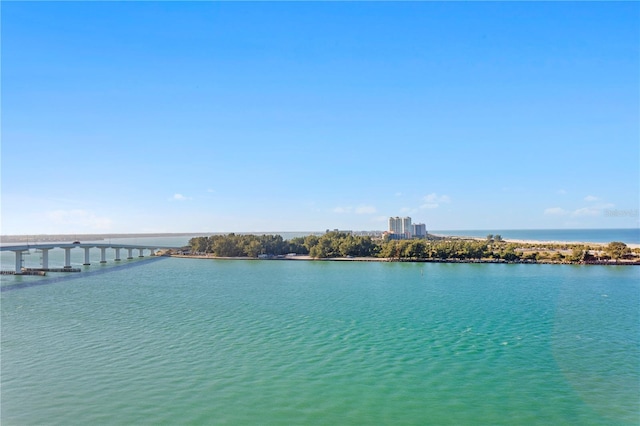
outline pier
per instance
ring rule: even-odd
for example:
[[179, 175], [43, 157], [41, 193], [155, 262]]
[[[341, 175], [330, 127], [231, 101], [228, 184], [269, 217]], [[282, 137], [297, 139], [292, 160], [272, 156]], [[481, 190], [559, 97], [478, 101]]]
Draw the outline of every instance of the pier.
[[[0, 246], [0, 251], [11, 251], [15, 253], [15, 270], [3, 271], [3, 274], [28, 275], [36, 275], [35, 272], [79, 272], [80, 268], [72, 268], [71, 261], [71, 250], [79, 248], [84, 250], [84, 266], [90, 265], [90, 250], [96, 248], [100, 250], [100, 263], [107, 263], [107, 249], [113, 249], [115, 254], [114, 261], [121, 261], [120, 254], [120, 250], [126, 249], [128, 255], [127, 259], [133, 259], [133, 251], [137, 249], [139, 258], [143, 257], [146, 250], [150, 256], [154, 256], [158, 250], [172, 250], [179, 249], [179, 247], [151, 246], [147, 245], [109, 244], [105, 243], [65, 243], [51, 244], [48, 243], [44, 244], [38, 244], [16, 245]], [[40, 251], [42, 255], [40, 268], [23, 268], [23, 254], [30, 254], [30, 250], [36, 250]], [[49, 251], [56, 248], [64, 250], [64, 264], [60, 267], [49, 268]]]

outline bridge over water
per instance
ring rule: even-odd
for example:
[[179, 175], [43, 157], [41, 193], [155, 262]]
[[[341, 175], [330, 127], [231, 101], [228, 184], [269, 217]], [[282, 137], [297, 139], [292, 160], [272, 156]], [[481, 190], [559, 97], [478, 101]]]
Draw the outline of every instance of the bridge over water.
[[44, 243], [40, 244], [11, 245], [0, 246], [0, 251], [11, 251], [15, 253], [15, 274], [22, 274], [23, 254], [33, 249], [39, 250], [42, 253], [41, 270], [45, 271], [49, 270], [49, 251], [56, 248], [60, 248], [64, 250], [64, 261], [63, 270], [71, 270], [71, 250], [79, 248], [84, 250], [84, 261], [83, 265], [90, 265], [90, 250], [97, 247], [101, 253], [101, 258], [100, 263], [106, 263], [106, 253], [107, 249], [113, 249], [115, 253], [114, 261], [121, 261], [120, 254], [121, 250], [127, 250], [127, 259], [133, 259], [133, 251], [138, 249], [138, 257], [144, 257], [144, 251], [148, 249], [150, 256], [154, 256], [157, 250], [179, 249], [179, 247], [122, 244], [100, 243]]

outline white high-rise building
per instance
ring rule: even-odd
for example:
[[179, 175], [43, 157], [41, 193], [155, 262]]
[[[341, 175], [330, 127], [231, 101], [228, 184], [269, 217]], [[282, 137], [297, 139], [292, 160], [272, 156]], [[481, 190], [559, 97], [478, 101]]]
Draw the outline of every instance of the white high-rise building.
[[402, 238], [412, 238], [413, 234], [413, 231], [410, 217], [389, 217], [389, 233], [399, 236]]
[[402, 222], [400, 217], [390, 217], [389, 220], [389, 227], [388, 231], [393, 234], [402, 234]]
[[406, 237], [407, 238], [412, 238], [413, 234], [412, 226], [411, 221], [411, 217], [406, 217], [402, 218], [402, 232]]

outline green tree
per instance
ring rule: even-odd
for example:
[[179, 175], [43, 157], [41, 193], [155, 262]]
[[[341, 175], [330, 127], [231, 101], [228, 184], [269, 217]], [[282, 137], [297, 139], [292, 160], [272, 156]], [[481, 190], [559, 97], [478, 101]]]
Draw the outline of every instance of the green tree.
[[514, 250], [516, 249], [516, 244], [507, 244], [502, 250], [500, 255], [502, 259], [509, 261], [515, 261], [520, 259], [520, 254]]
[[439, 259], [447, 259], [452, 258], [455, 253], [453, 243], [449, 241], [442, 241], [435, 244], [433, 254], [434, 258]]
[[358, 248], [359, 250], [357, 255], [366, 257], [370, 256], [374, 256], [376, 254], [379, 247], [375, 244], [370, 236], [364, 236], [362, 237], [358, 237]]
[[189, 239], [189, 245], [192, 252], [201, 253], [205, 253], [210, 251], [209, 240], [207, 237], [197, 237]]
[[223, 237], [221, 238], [216, 238], [213, 243], [212, 248], [214, 256], [227, 257], [235, 257], [235, 249], [236, 247], [231, 237]]
[[304, 254], [308, 254], [310, 252], [309, 251], [305, 245], [305, 239], [302, 237], [297, 237], [290, 240], [289, 241], [289, 246], [288, 253]]
[[328, 256], [328, 252], [325, 245], [319, 244], [315, 244], [311, 249], [309, 253], [311, 257], [316, 258], [327, 258]]
[[621, 242], [611, 242], [606, 246], [605, 251], [612, 259], [617, 260], [627, 255], [631, 254], [631, 250], [629, 248], [625, 243]]
[[423, 259], [427, 257], [427, 246], [423, 240], [412, 240], [409, 244], [407, 249], [410, 258], [415, 259]]
[[315, 235], [309, 235], [304, 238], [304, 240], [303, 244], [306, 248], [309, 252], [313, 247], [317, 245], [319, 240], [319, 237]]
[[258, 240], [256, 239], [252, 239], [245, 247], [244, 251], [247, 256], [252, 257], [258, 257], [259, 254], [262, 254], [262, 250], [263, 250], [262, 246]]
[[484, 257], [488, 249], [486, 242], [475, 241], [471, 242], [467, 242], [464, 247], [465, 254], [465, 258], [472, 259], [480, 259]]
[[411, 241], [409, 240], [399, 240], [398, 243], [397, 248], [399, 256], [397, 257], [404, 259], [410, 258], [411, 256], [410, 251], [410, 247]]
[[579, 262], [583, 260], [585, 255], [585, 251], [582, 246], [576, 246], [574, 247], [573, 247], [571, 255], [568, 256], [568, 259], [573, 262]]
[[400, 258], [400, 249], [398, 245], [399, 240], [389, 240], [384, 242], [379, 253], [379, 256], [385, 258]]
[[357, 243], [355, 239], [352, 235], [347, 236], [349, 237], [343, 238], [338, 238], [336, 242], [337, 243], [338, 251], [341, 256], [356, 256], [359, 252], [359, 248]]

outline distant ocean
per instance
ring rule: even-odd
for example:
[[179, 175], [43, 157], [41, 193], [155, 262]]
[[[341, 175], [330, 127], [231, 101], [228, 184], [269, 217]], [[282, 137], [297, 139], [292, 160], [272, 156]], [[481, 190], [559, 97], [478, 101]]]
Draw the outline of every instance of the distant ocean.
[[490, 234], [499, 235], [504, 239], [548, 241], [583, 242], [604, 243], [608, 243], [614, 241], [618, 241], [630, 244], [640, 244], [640, 228], [631, 228], [629, 229], [552, 229], [522, 230], [438, 230], [428, 231], [432, 234], [439, 235], [469, 237], [485, 237]]

